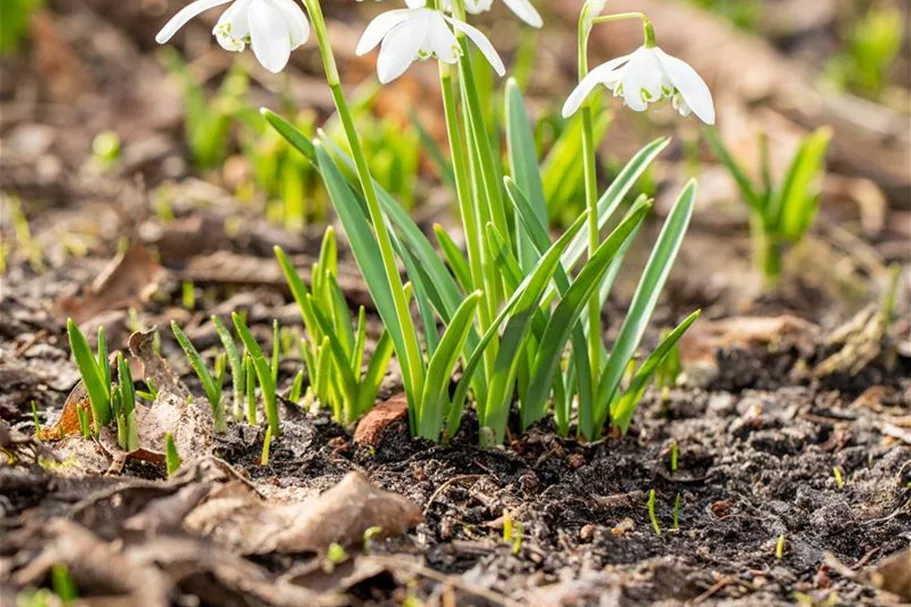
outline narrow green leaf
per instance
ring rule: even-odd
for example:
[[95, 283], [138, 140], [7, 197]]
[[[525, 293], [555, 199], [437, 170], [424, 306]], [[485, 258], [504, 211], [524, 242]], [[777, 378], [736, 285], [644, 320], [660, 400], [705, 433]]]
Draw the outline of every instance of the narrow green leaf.
[[105, 383], [104, 375], [84, 336], [72, 319], [67, 319], [67, 329], [70, 345], [78, 368], [89, 397], [96, 431], [111, 422], [112, 417], [110, 383]]
[[[517, 186], [526, 196], [534, 212], [542, 222], [547, 222], [547, 211], [537, 155], [534, 140], [533, 127], [527, 113], [520, 89], [514, 79], [509, 79], [506, 88], [506, 115], [508, 151], [511, 174]], [[525, 223], [516, 221], [518, 257], [522, 268], [527, 272], [533, 267], [537, 259], [530, 237], [525, 232]]]
[[452, 372], [462, 350], [482, 295], [479, 290], [468, 296], [453, 317], [442, 338], [436, 352], [430, 360], [427, 377], [418, 412], [418, 435], [439, 442], [444, 410], [444, 402], [447, 396]]
[[611, 416], [613, 424], [619, 428], [624, 435], [627, 431], [637, 407], [642, 398], [649, 383], [662, 363], [688, 329], [701, 316], [701, 311], [696, 311], [688, 317], [661, 341], [658, 346], [637, 370], [624, 394], [612, 407]]
[[263, 351], [249, 330], [243, 318], [235, 312], [232, 317], [235, 328], [246, 348], [256, 373], [261, 388], [268, 424], [274, 436], [278, 437], [281, 433], [276, 397], [276, 387], [272, 377], [271, 367]]
[[598, 248], [583, 268], [554, 311], [538, 351], [528, 398], [522, 407], [523, 430], [543, 417], [547, 400], [562, 358], [563, 350], [572, 330], [592, 296], [598, 288], [611, 262], [636, 226], [643, 221], [652, 206], [643, 202], [637, 205]]
[[215, 327], [227, 356], [231, 371], [233, 387], [234, 402], [233, 403], [233, 415], [236, 421], [241, 421], [243, 416], [242, 409], [243, 405], [244, 381], [243, 362], [233, 337], [228, 329], [220, 319], [215, 315], [211, 315], [211, 321]]
[[756, 191], [751, 180], [747, 177], [746, 173], [730, 152], [718, 134], [716, 129], [712, 127], [705, 127], [704, 132], [707, 140], [718, 158], [726, 168], [738, 186], [747, 204], [759, 213], [764, 214], [762, 200]]
[[169, 431], [165, 435], [165, 444], [166, 466], [167, 474], [169, 477], [175, 474], [179, 469], [182, 462], [177, 450], [173, 436]]
[[274, 129], [309, 160], [316, 165], [316, 155], [314, 147], [310, 139], [296, 127], [277, 114], [266, 108], [261, 108], [260, 113]]
[[441, 250], [455, 277], [460, 287], [466, 292], [470, 292], [473, 288], [473, 284], [468, 261], [451, 236], [447, 233], [443, 227], [438, 224], [434, 224], [433, 229]]
[[608, 360], [600, 378], [595, 402], [596, 418], [596, 430], [602, 428], [610, 412], [610, 403], [626, 368], [640, 342], [677, 255], [690, 222], [696, 197], [697, 187], [695, 181], [690, 181], [684, 189], [666, 221], [652, 252]]
[[798, 241], [809, 228], [818, 208], [818, 191], [813, 188], [814, 181], [817, 181], [823, 168], [827, 151], [833, 133], [831, 127], [822, 127], [805, 138], [794, 158], [780, 193], [776, 200], [778, 206], [774, 211], [779, 232], [782, 237], [793, 242]]
[[171, 321], [172, 331], [203, 386], [210, 404], [215, 424], [215, 433], [223, 433], [227, 431], [223, 407], [221, 400], [221, 392], [197, 350], [175, 321]]

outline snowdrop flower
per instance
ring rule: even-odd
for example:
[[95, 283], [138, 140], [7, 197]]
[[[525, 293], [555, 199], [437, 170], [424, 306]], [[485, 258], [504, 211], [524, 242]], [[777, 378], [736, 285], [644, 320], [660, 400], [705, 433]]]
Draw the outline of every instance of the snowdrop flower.
[[[539, 28], [543, 27], [543, 20], [538, 12], [529, 0], [502, 0], [507, 7], [523, 21], [532, 27]], [[494, 0], [464, 0], [466, 12], [477, 15], [490, 10]], [[443, 8], [448, 11], [452, 12], [452, 0], [443, 0]]]
[[426, 8], [426, 0], [405, 0], [408, 8], [392, 10], [378, 16], [367, 27], [356, 49], [357, 56], [365, 55], [382, 42], [377, 64], [379, 81], [385, 84], [401, 76], [415, 60], [436, 56], [439, 60], [451, 64], [456, 63], [461, 55], [460, 46], [453, 30], [463, 32], [481, 51], [500, 76], [504, 75], [505, 69], [502, 61], [491, 43], [483, 33], [468, 24], [454, 19], [437, 10]]
[[598, 84], [602, 84], [614, 92], [615, 96], [622, 96], [626, 105], [635, 111], [645, 111], [649, 104], [669, 97], [674, 107], [684, 116], [693, 114], [709, 125], [715, 124], [715, 112], [711, 93], [705, 82], [692, 67], [685, 62], [666, 53], [656, 46], [647, 43], [631, 54], [611, 60], [594, 69], [582, 80], [566, 101], [562, 113], [566, 119], [575, 113]]
[[[306, 42], [310, 34], [310, 25], [301, 7], [293, 0], [234, 0], [232, 4], [221, 16], [213, 30], [213, 34], [224, 49], [240, 53], [249, 44], [258, 60], [265, 68], [274, 73], [280, 72], [287, 64], [292, 51]], [[232, 1], [228, 0], [195, 0], [177, 13], [162, 29], [155, 38], [159, 44], [166, 43], [176, 32], [192, 19], [205, 11]]]

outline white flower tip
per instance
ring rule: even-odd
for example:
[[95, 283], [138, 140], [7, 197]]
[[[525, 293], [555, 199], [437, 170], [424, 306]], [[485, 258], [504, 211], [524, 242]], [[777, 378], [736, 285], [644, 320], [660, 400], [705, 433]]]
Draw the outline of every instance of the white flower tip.
[[170, 39], [170, 35], [163, 29], [157, 33], [155, 39], [156, 43], [160, 44], [164, 44]]

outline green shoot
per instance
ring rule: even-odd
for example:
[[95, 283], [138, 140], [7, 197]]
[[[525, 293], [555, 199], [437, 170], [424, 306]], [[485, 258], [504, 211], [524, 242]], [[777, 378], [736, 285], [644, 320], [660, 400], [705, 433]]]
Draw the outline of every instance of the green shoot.
[[671, 445], [670, 458], [671, 472], [674, 473], [678, 470], [678, 443], [676, 439], [672, 439]]
[[826, 72], [829, 79], [839, 89], [846, 89], [872, 99], [878, 99], [889, 87], [889, 77], [901, 50], [904, 16], [898, 7], [872, 7], [857, 16], [857, 20], [847, 33], [845, 49], [830, 60]]
[[115, 131], [110, 130], [106, 130], [97, 134], [93, 140], [92, 145], [93, 156], [98, 163], [105, 168], [112, 166], [119, 159], [121, 150], [121, 144], [119, 136]]
[[512, 545], [511, 551], [514, 556], [520, 552], [523, 540], [524, 532], [524, 528], [520, 521], [514, 521], [509, 510], [504, 510], [503, 517], [503, 541], [508, 544]]
[[785, 546], [785, 535], [783, 532], [778, 538], [776, 543], [775, 554], [775, 558], [778, 560], [782, 560], [784, 556]]
[[275, 252], [298, 307], [308, 336], [302, 342], [302, 353], [314, 392], [321, 406], [329, 408], [339, 423], [348, 424], [355, 422], [372, 407], [393, 351], [393, 344], [388, 332], [384, 332], [377, 342], [373, 355], [365, 371], [363, 367], [366, 338], [366, 311], [361, 307], [357, 317], [357, 323], [353, 323], [344, 297], [337, 283], [337, 247], [334, 229], [330, 226], [325, 231], [318, 261], [311, 270], [311, 286], [307, 288], [291, 261], [279, 247]]
[[302, 394], [304, 375], [304, 371], [300, 370], [295, 377], [287, 399], [296, 404], [299, 403]]
[[269, 462], [271, 444], [272, 440], [272, 434], [271, 427], [267, 427], [265, 435], [261, 454], [260, 463], [261, 466], [264, 467], [268, 466]]
[[182, 461], [178, 453], [173, 436], [169, 431], [165, 435], [165, 448], [166, 468], [167, 474], [169, 477], [176, 473], [180, 468]]
[[101, 427], [106, 426], [112, 421], [110, 371], [106, 356], [106, 350], [103, 327], [99, 329], [99, 354], [98, 359], [93, 355], [87, 341], [71, 317], [67, 322], [67, 329], [72, 352], [90, 400], [92, 411], [94, 427], [96, 435]]
[[832, 468], [836, 485], [839, 490], [844, 490], [845, 482], [842, 469], [839, 465]]
[[678, 532], [679, 528], [679, 516], [681, 508], [681, 494], [679, 491], [676, 495], [673, 513], [673, 530]]
[[191, 311], [194, 310], [196, 306], [195, 289], [193, 281], [182, 281], [182, 294], [181, 299], [183, 308]]
[[78, 594], [76, 586], [65, 563], [55, 563], [51, 568], [51, 585], [61, 604], [66, 605], [71, 604], [78, 599]]
[[158, 396], [158, 392], [152, 381], [146, 378], [145, 382], [148, 390], [137, 390], [136, 395], [150, 402], [155, 402]]
[[264, 354], [262, 349], [250, 332], [243, 318], [235, 312], [231, 315], [236, 330], [247, 350], [260, 385], [267, 420], [272, 437], [279, 437], [281, 433], [276, 395], [276, 387], [273, 377], [272, 369]]
[[77, 416], [79, 424], [81, 436], [86, 439], [90, 437], [91, 433], [89, 418], [89, 410], [80, 404], [77, 404]]
[[233, 404], [232, 411], [233, 417], [236, 422], [240, 422], [243, 418], [243, 402], [245, 383], [244, 368], [243, 361], [240, 355], [233, 337], [228, 329], [217, 316], [213, 315], [211, 319], [221, 340], [230, 368], [232, 378], [233, 390]]
[[334, 542], [328, 548], [326, 556], [328, 563], [332, 566], [336, 566], [341, 564], [348, 560], [349, 557], [343, 546]]
[[139, 448], [138, 430], [135, 410], [136, 404], [136, 392], [129, 364], [122, 354], [118, 352], [117, 359], [119, 386], [116, 392], [119, 411], [117, 415], [118, 436], [121, 448], [128, 452], [132, 452]]
[[211, 408], [214, 420], [214, 429], [216, 433], [225, 433], [227, 429], [227, 424], [222, 397], [222, 384], [224, 377], [223, 373], [217, 374], [217, 379], [212, 376], [195, 347], [180, 328], [176, 321], [172, 321], [171, 328], [179, 344], [184, 351], [194, 371], [202, 384]]
[[649, 517], [656, 534], [660, 536], [661, 534], [661, 529], [659, 523], [657, 519], [655, 507], [656, 495], [655, 490], [651, 489], [649, 494], [648, 503], [648, 509]]
[[44, 0], [4, 0], [0, 5], [0, 55], [7, 55], [20, 49], [28, 36], [31, 15], [44, 5]]
[[278, 376], [280, 353], [280, 330], [278, 320], [273, 320], [273, 333], [272, 352], [271, 365], [272, 383], [277, 384], [278, 380]]
[[256, 374], [252, 359], [249, 354], [245, 354], [244, 359], [244, 374], [246, 385], [247, 407], [247, 421], [250, 426], [254, 426], [258, 425], [257, 418], [256, 395], [255, 391], [256, 381]]
[[822, 127], [804, 139], [793, 159], [783, 182], [776, 186], [772, 181], [768, 160], [768, 140], [764, 134], [760, 139], [760, 155], [762, 159], [762, 179], [760, 184], [753, 183], [747, 176], [746, 172], [732, 155], [714, 129], [704, 130], [709, 143], [722, 163], [733, 177], [751, 211], [755, 265], [761, 271], [769, 286], [775, 286], [782, 269], [782, 256], [786, 247], [799, 243], [810, 229], [818, 209], [819, 181], [824, 172], [824, 161], [832, 135], [832, 128]]
[[37, 404], [34, 398], [31, 402], [31, 407], [34, 425], [35, 425], [34, 435], [36, 440], [41, 440], [41, 428], [40, 421], [37, 408]]

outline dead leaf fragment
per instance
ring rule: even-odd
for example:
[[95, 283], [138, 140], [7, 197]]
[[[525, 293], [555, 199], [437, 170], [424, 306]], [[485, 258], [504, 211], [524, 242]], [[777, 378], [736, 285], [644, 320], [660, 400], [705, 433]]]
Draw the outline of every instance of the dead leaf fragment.
[[351, 546], [361, 544], [365, 531], [375, 527], [381, 529], [377, 537], [390, 537], [403, 533], [423, 520], [419, 507], [405, 497], [376, 488], [361, 472], [350, 472], [339, 484], [322, 494], [304, 502], [276, 505], [265, 501], [248, 487], [239, 483], [225, 486], [189, 514], [185, 521], [185, 527], [195, 533], [210, 538], [218, 545], [246, 554], [325, 552], [332, 544]]
[[911, 549], [905, 551], [884, 560], [869, 573], [871, 583], [877, 588], [897, 595], [904, 601], [911, 601]]

